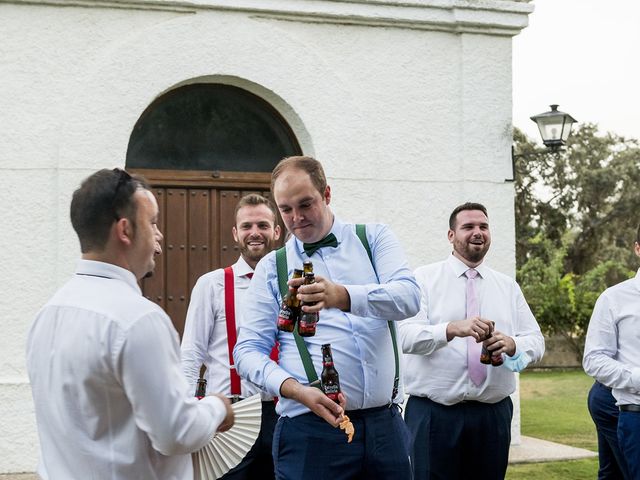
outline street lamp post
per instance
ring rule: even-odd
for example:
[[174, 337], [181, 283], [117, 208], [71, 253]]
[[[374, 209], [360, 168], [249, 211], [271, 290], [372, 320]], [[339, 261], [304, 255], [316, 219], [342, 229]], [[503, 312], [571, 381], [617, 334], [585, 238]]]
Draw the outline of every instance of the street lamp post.
[[[551, 110], [534, 116], [530, 117], [538, 126], [543, 143], [552, 153], [558, 153], [561, 147], [565, 145], [571, 133], [572, 126], [576, 121], [571, 115], [557, 110], [558, 106], [557, 104], [550, 105]], [[534, 154], [516, 154], [514, 146], [512, 144], [512, 178], [505, 180], [511, 182], [515, 180], [515, 163], [516, 159], [532, 155], [539, 155], [547, 152], [541, 152]]]

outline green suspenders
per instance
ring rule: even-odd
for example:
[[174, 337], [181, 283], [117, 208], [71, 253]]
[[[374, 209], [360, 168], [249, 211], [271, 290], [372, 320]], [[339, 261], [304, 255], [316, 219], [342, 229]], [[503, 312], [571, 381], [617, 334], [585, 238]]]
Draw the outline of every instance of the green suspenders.
[[[320, 388], [320, 383], [310, 355], [304, 340], [295, 329], [293, 334], [310, 386]], [[286, 252], [286, 245], [276, 251], [276, 263], [279, 288], [283, 299], [288, 290], [288, 270]], [[388, 325], [391, 336], [395, 360], [395, 371], [393, 388], [391, 401], [397, 396], [399, 383], [399, 356], [394, 322], [388, 320]], [[363, 245], [366, 251], [377, 276], [369, 243], [366, 236], [366, 225], [362, 224], [356, 224], [356, 233]]]
[[[314, 367], [307, 347], [303, 339], [298, 333], [296, 328], [294, 328], [293, 335], [302, 360], [303, 364], [310, 386], [320, 388], [320, 383]], [[276, 251], [276, 262], [279, 288], [283, 299], [288, 291], [288, 270], [286, 252], [286, 246], [284, 246]]]

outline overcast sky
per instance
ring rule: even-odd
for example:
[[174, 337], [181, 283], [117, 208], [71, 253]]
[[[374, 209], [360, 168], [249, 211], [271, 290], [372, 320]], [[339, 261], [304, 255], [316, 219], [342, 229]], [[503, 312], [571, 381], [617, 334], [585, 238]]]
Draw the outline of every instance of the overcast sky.
[[629, 137], [640, 139], [640, 0], [534, 0], [535, 11], [529, 16], [529, 25], [513, 40], [513, 124], [535, 140], [541, 142], [536, 126], [528, 117], [548, 110], [551, 103], [559, 103], [559, 110], [569, 113], [580, 122], [597, 123], [603, 132], [608, 131]]

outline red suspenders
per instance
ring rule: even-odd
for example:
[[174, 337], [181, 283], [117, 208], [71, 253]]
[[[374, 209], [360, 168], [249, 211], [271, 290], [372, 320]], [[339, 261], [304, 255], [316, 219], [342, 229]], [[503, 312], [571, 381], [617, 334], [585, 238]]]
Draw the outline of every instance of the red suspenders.
[[232, 267], [228, 266], [224, 270], [225, 300], [225, 310], [227, 333], [230, 368], [230, 387], [232, 396], [240, 396], [241, 391], [240, 382], [240, 378], [236, 370], [233, 355], [233, 349], [237, 340], [237, 334], [235, 316], [234, 285], [234, 277]]
[[[228, 350], [230, 366], [230, 388], [232, 397], [240, 397], [241, 392], [240, 381], [240, 377], [237, 373], [233, 356], [233, 352], [237, 339], [237, 333], [235, 315], [234, 277], [234, 274], [231, 266], [224, 268], [225, 311], [228, 345]], [[276, 362], [278, 359], [278, 345], [273, 347], [269, 357]]]

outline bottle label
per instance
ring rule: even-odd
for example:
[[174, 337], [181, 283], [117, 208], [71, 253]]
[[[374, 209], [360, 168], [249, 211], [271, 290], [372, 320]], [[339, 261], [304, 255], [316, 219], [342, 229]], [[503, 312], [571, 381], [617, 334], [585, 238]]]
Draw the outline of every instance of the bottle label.
[[339, 392], [340, 394], [340, 389], [339, 385], [335, 384], [330, 384], [328, 385], [324, 385], [323, 384], [322, 389], [326, 396], [336, 403], [339, 403], [338, 396]]
[[296, 316], [295, 312], [289, 308], [281, 308], [277, 321], [277, 328], [282, 331], [288, 332], [292, 332], [295, 326]]
[[314, 336], [316, 332], [316, 324], [315, 322], [311, 323], [307, 323], [302, 321], [299, 321], [298, 326], [298, 334], [301, 336]]

